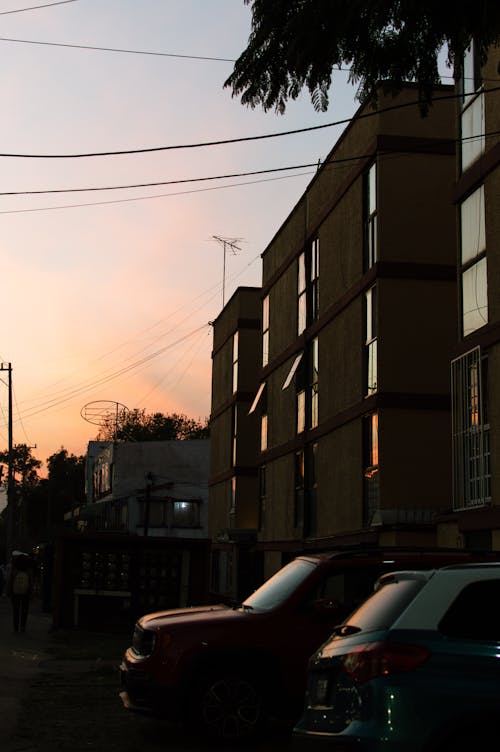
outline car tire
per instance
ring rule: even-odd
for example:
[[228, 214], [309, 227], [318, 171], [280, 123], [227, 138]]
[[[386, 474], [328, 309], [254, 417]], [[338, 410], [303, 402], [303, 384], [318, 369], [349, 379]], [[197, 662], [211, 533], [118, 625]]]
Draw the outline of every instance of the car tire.
[[256, 679], [250, 676], [230, 673], [218, 674], [214, 673], [199, 678], [192, 700], [192, 718], [198, 730], [206, 736], [221, 741], [241, 740], [255, 737], [265, 724], [265, 709], [262, 691]]

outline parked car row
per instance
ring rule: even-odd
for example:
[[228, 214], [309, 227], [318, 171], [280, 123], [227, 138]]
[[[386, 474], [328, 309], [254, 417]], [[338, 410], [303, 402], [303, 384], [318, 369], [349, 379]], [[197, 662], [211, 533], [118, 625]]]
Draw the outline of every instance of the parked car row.
[[448, 549], [421, 550], [376, 548], [297, 557], [238, 606], [213, 605], [175, 609], [143, 616], [136, 624], [132, 642], [121, 662], [122, 701], [127, 708], [182, 722], [220, 740], [248, 738], [259, 732], [272, 717], [290, 720], [296, 747], [318, 749], [322, 742], [339, 750], [423, 750], [449, 736], [458, 718], [461, 722], [459, 740], [470, 730], [484, 731], [500, 704], [500, 685], [497, 666], [500, 640], [499, 618], [493, 616], [496, 595], [500, 594], [500, 563], [493, 553], [483, 555]]

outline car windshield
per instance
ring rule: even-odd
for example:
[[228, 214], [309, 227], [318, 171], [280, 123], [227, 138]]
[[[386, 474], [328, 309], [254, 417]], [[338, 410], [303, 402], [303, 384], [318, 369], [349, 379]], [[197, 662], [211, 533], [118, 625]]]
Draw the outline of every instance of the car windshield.
[[389, 579], [367, 599], [344, 621], [344, 625], [365, 631], [391, 627], [394, 622], [403, 612], [423, 586], [426, 580], [422, 577], [399, 578]]
[[278, 607], [286, 601], [295, 590], [299, 584], [303, 582], [311, 573], [315, 567], [314, 563], [299, 559], [291, 562], [275, 574], [243, 602], [242, 608], [259, 611], [268, 611]]

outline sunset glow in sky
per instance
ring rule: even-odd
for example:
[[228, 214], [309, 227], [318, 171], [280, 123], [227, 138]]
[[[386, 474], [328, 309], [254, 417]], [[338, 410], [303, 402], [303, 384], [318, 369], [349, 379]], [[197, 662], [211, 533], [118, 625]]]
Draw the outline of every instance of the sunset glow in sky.
[[[88, 440], [95, 439], [98, 429], [80, 416], [85, 405], [96, 400], [118, 401], [131, 409], [181, 413], [204, 420], [210, 413], [212, 331], [208, 323], [218, 316], [222, 305], [223, 247], [213, 236], [238, 239], [239, 252], [226, 255], [225, 302], [238, 286], [261, 284], [261, 254], [295, 204], [315, 172], [312, 166], [325, 158], [345, 126], [232, 144], [124, 155], [63, 158], [59, 156], [144, 149], [255, 136], [332, 123], [350, 117], [358, 107], [346, 72], [336, 72], [329, 113], [316, 114], [306, 93], [282, 116], [246, 108], [222, 85], [232, 69], [232, 62], [204, 58], [235, 59], [246, 46], [252, 13], [242, 0], [77, 0], [18, 12], [38, 1], [0, 0], [0, 43], [3, 105], [0, 132], [0, 233], [3, 325], [0, 341], [0, 360], [12, 364], [14, 443], [27, 443], [42, 462], [63, 446], [71, 453], [85, 454]], [[5, 370], [0, 385], [1, 447], [7, 449], [8, 390]], [[166, 185], [157, 183], [246, 173], [298, 165], [292, 171]], [[114, 189], [139, 184], [145, 187]]]

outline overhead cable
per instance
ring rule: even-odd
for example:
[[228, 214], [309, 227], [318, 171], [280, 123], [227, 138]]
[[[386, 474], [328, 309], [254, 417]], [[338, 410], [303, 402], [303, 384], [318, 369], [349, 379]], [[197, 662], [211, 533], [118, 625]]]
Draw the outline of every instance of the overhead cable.
[[[276, 138], [319, 130], [349, 124], [354, 118], [350, 117], [340, 120], [313, 126], [272, 133], [201, 142], [124, 150], [118, 150], [103, 152], [96, 152], [57, 154], [44, 154], [0, 153], [0, 157], [9, 158], [44, 159], [70, 159], [119, 156], [135, 154], [209, 147]], [[423, 100], [417, 99], [410, 102], [402, 103], [356, 115], [356, 120], [378, 116], [383, 113], [421, 105]], [[432, 98], [433, 102], [462, 98], [462, 94], [455, 93]], [[500, 90], [500, 86], [481, 90], [486, 94]], [[471, 95], [477, 92], [470, 92]]]

